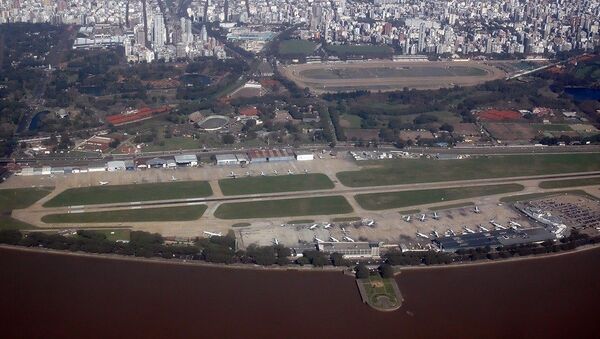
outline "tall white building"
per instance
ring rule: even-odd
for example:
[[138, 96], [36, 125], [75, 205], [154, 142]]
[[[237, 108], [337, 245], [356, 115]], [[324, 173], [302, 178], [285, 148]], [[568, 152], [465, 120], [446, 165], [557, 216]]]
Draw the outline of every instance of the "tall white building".
[[187, 18], [183, 17], [180, 19], [181, 31], [181, 42], [187, 45], [192, 44], [194, 39], [192, 31], [192, 21]]
[[153, 48], [157, 48], [161, 47], [165, 45], [166, 37], [166, 30], [165, 26], [164, 17], [160, 14], [154, 14], [153, 20], [152, 32], [153, 30], [152, 38]]

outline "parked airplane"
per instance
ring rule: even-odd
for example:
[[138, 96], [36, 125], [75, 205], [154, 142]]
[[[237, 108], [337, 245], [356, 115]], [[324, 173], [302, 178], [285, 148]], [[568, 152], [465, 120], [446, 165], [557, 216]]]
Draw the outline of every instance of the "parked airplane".
[[445, 236], [448, 237], [452, 236], [452, 234], [449, 229], [447, 231], [446, 229]]
[[274, 238], [273, 241], [274, 245], [279, 245], [279, 242], [277, 238]]
[[433, 215], [433, 219], [438, 220], [439, 220], [439, 217], [436, 211], [435, 213], [434, 211]]
[[307, 174], [308, 172], [308, 170], [306, 169], [304, 169], [304, 173]]
[[179, 179], [173, 176], [171, 177], [171, 181], [176, 181]]
[[288, 173], [289, 175], [293, 175], [294, 173], [292, 170], [288, 169]]
[[320, 239], [315, 236], [314, 240], [318, 242], [319, 243], [323, 243], [326, 242]]
[[423, 238], [428, 239], [429, 239], [429, 236], [426, 235], [422, 233], [417, 232], [416, 235]]
[[473, 234], [476, 233], [475, 231], [465, 226], [463, 228], [469, 233]]
[[334, 242], [338, 242], [340, 241], [332, 236], [330, 236], [330, 240]]
[[222, 233], [220, 232], [216, 233], [207, 231], [202, 232], [207, 235], [209, 236], [207, 237], [218, 236], [222, 236]]
[[351, 238], [347, 236], [344, 236], [343, 239], [350, 242], [354, 242], [356, 241]]
[[375, 223], [375, 221], [370, 219], [364, 219], [363, 222], [364, 225], [369, 226], [373, 226]]
[[343, 227], [341, 227], [342, 232], [345, 234], [347, 233], [346, 229]]
[[232, 171], [231, 170], [229, 177], [230, 177], [234, 179], [236, 178], [236, 174]]
[[513, 221], [509, 221], [510, 224], [516, 227], [521, 227], [522, 229], [522, 225], [518, 223]]
[[448, 229], [448, 231], [451, 235], [452, 236], [456, 236], [456, 234], [452, 229]]
[[486, 228], [482, 225], [478, 225], [478, 226], [480, 230], [485, 232], [489, 232], [489, 229]]
[[107, 181], [99, 181], [100, 186], [103, 186], [109, 184], [109, 182]]
[[434, 228], [434, 231], [433, 229], [431, 233], [435, 238], [439, 238], [439, 234]]
[[251, 176], [250, 172], [248, 170], [246, 173], [246, 176]]
[[264, 171], [261, 171], [261, 176], [265, 176], [265, 175]]
[[490, 220], [490, 223], [497, 229], [501, 230], [505, 230], [507, 228], [497, 223], [493, 220]]
[[410, 222], [411, 221], [411, 217], [412, 216], [409, 215], [405, 216], [405, 220], [406, 222]]
[[423, 213], [419, 219], [422, 223], [423, 222], [426, 220], [426, 215], [424, 214]]
[[474, 213], [479, 213], [477, 214], [481, 213], [481, 212], [477, 205], [474, 207]]
[[311, 230], [312, 230], [318, 227], [318, 224], [314, 224], [308, 228], [310, 229]]
[[331, 227], [333, 225], [330, 223], [325, 223], [323, 226], [324, 229], [327, 229]]
[[278, 174], [277, 170], [273, 170], [273, 172], [276, 176]]

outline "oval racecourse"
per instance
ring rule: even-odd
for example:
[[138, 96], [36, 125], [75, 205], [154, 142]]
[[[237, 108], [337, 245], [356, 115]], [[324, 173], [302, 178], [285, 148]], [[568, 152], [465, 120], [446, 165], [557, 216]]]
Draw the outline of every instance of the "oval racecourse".
[[283, 74], [302, 88], [308, 87], [314, 92], [320, 93], [331, 92], [361, 90], [379, 90], [386, 91], [402, 89], [406, 87], [413, 89], [435, 89], [455, 86], [470, 86], [497, 79], [505, 78], [507, 74], [498, 68], [482, 63], [473, 61], [461, 62], [404, 62], [382, 61], [366, 61], [362, 62], [334, 63], [292, 65], [280, 68]]

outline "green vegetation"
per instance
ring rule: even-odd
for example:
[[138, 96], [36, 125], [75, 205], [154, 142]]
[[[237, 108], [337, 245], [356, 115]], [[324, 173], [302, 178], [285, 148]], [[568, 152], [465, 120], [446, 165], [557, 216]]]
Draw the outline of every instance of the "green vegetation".
[[234, 228], [236, 228], [247, 227], [251, 225], [250, 223], [236, 223], [231, 226]]
[[121, 229], [98, 229], [90, 230], [82, 229], [78, 231], [78, 236], [94, 235], [98, 235], [103, 238], [109, 241], [119, 241], [117, 240], [129, 241], [130, 239], [131, 229], [125, 229], [119, 228]]
[[296, 55], [305, 55], [303, 56], [309, 55], [313, 53], [317, 45], [318, 44], [314, 42], [305, 40], [296, 39], [292, 40], [285, 40], [280, 42], [278, 46], [278, 53], [283, 56]]
[[362, 194], [356, 195], [357, 202], [364, 208], [368, 210], [378, 210], [398, 208], [416, 205], [455, 200], [511, 192], [520, 191], [524, 189], [523, 185], [515, 184], [501, 184], [499, 185], [475, 186], [439, 189], [417, 190], [382, 193]]
[[281, 217], [287, 217], [311, 215], [319, 215], [342, 214], [354, 212], [352, 208], [343, 196], [327, 196], [325, 197], [305, 198], [276, 200], [229, 203], [221, 204], [214, 213], [215, 217], [222, 219], [235, 219], [258, 218]]
[[506, 203], [512, 203], [520, 201], [529, 200], [533, 200], [550, 196], [559, 195], [563, 194], [564, 195], [568, 194], [577, 195], [589, 198], [594, 200], [598, 200], [598, 197], [593, 196], [589, 194], [582, 190], [565, 190], [567, 191], [546, 192], [540, 193], [536, 193], [520, 195], [513, 195], [501, 198], [500, 201]]
[[344, 114], [339, 117], [340, 121], [340, 125], [341, 124], [343, 128], [361, 128], [362, 123], [362, 119], [359, 116], [355, 115], [348, 114]]
[[42, 217], [42, 221], [46, 223], [82, 223], [121, 222], [140, 222], [163, 221], [189, 221], [199, 219], [203, 214], [208, 206], [205, 205], [197, 205], [193, 206], [171, 207], [136, 209], [119, 210], [98, 212], [71, 213], [57, 214], [52, 214]]
[[203, 197], [210, 196], [212, 193], [209, 183], [205, 181], [183, 181], [179, 182], [135, 184], [128, 185], [98, 186], [79, 188], [72, 188], [66, 190], [44, 204], [44, 207], [54, 207], [78, 205], [86, 205], [143, 201], [164, 200]]
[[30, 188], [8, 189], [0, 189], [0, 229], [28, 229], [35, 228], [35, 226], [22, 222], [11, 217], [10, 216], [13, 209], [22, 209], [30, 206], [50, 193], [54, 189], [50, 187], [43, 187], [39, 188]]
[[299, 220], [293, 220], [286, 223], [289, 224], [293, 224], [291, 225], [300, 224], [305, 224], [312, 223], [315, 221], [311, 219], [301, 219]]
[[437, 211], [442, 210], [456, 208], [471, 206], [475, 205], [474, 204], [473, 202], [466, 202], [462, 203], [450, 204], [447, 205], [437, 206], [429, 208], [429, 210], [433, 211]]
[[568, 179], [562, 180], [544, 181], [539, 184], [539, 188], [550, 189], [581, 186], [597, 185], [600, 184], [600, 177], [593, 178], [588, 178]]
[[224, 195], [236, 195], [283, 192], [327, 189], [331, 189], [335, 186], [325, 174], [304, 174], [292, 175], [247, 177], [232, 179], [223, 179], [219, 180], [219, 184]]
[[337, 177], [345, 186], [354, 187], [396, 185], [412, 183], [495, 178], [563, 173], [596, 171], [600, 169], [600, 152], [590, 154], [555, 154], [521, 155], [481, 156], [458, 160], [446, 160], [442, 161], [430, 159], [399, 159], [368, 162], [364, 165], [379, 165], [379, 168], [364, 168], [358, 171], [349, 171], [337, 173]]
[[533, 127], [537, 130], [545, 131], [550, 132], [571, 131], [572, 131], [572, 129], [569, 125], [563, 124], [534, 124]]

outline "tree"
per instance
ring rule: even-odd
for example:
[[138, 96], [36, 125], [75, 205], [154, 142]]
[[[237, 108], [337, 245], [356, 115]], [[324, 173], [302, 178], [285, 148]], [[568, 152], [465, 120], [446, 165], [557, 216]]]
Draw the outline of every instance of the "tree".
[[225, 144], [233, 144], [235, 141], [235, 137], [231, 134], [226, 134], [222, 136], [222, 142]]
[[394, 271], [391, 265], [387, 264], [381, 264], [383, 265], [379, 266], [379, 271], [382, 277], [385, 278], [393, 278], [394, 276]]
[[356, 277], [358, 279], [365, 279], [369, 278], [369, 271], [367, 267], [363, 264], [359, 264], [355, 267]]
[[349, 266], [350, 264], [350, 262], [344, 258], [343, 259], [343, 254], [336, 252], [332, 254], [331, 255], [331, 259], [334, 266]]

